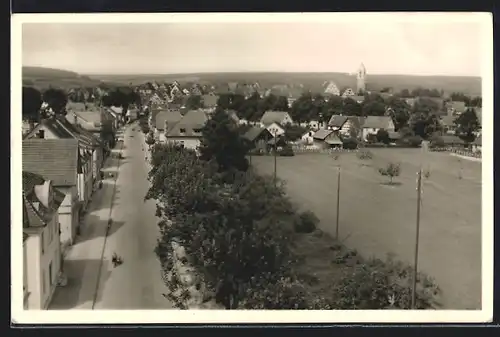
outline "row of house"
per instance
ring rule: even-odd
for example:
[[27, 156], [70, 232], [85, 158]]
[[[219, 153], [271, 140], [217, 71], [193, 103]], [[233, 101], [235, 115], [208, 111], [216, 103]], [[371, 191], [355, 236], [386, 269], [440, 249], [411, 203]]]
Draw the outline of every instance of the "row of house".
[[93, 110], [72, 105], [67, 107], [67, 115], [53, 115], [33, 125], [23, 136], [22, 150], [23, 184], [23, 229], [25, 309], [46, 309], [57, 284], [64, 281], [61, 256], [63, 248], [73, 244], [79, 231], [80, 218], [88, 206], [101, 178], [100, 174], [110, 147], [111, 139], [122, 122], [112, 112], [105, 109]]

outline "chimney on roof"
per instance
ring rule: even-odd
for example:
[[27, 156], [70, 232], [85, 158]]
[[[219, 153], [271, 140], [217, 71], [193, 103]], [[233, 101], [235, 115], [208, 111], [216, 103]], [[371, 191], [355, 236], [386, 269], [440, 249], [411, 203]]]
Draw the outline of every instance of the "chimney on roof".
[[76, 126], [78, 123], [78, 119], [76, 113], [73, 113], [73, 121]]

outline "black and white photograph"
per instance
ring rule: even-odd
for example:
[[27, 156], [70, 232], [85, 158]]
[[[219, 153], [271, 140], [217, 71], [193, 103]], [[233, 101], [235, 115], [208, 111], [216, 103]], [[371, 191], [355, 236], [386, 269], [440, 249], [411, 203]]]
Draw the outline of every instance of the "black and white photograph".
[[219, 14], [16, 14], [12, 16], [11, 111], [12, 321], [19, 323], [234, 323], [489, 322], [493, 316], [493, 18], [486, 13], [393, 13]]

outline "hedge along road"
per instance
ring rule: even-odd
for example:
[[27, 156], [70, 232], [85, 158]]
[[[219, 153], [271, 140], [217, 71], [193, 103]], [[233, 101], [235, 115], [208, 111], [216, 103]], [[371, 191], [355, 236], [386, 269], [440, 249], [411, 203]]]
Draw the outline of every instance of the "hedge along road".
[[[162, 279], [161, 266], [154, 251], [159, 233], [157, 224], [159, 220], [155, 215], [155, 201], [151, 200], [144, 202], [144, 197], [149, 187], [149, 183], [147, 179], [148, 165], [145, 159], [146, 153], [144, 137], [136, 123], [127, 128], [124, 134], [124, 142], [123, 159], [119, 169], [111, 217], [113, 221], [106, 242], [103, 259], [108, 262], [103, 263], [100, 273], [97, 300], [94, 306], [94, 310], [141, 309], [173, 309], [172, 303], [163, 297], [161, 293], [167, 293], [167, 289]], [[123, 264], [114, 268], [110, 259], [115, 251], [123, 260]]]

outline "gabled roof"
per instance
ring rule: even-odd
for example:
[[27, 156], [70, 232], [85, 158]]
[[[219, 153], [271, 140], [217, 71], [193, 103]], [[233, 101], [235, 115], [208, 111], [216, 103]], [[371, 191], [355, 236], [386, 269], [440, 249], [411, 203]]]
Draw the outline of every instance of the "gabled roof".
[[279, 124], [283, 123], [285, 116], [289, 114], [288, 113], [284, 111], [266, 111], [263, 115], [260, 122], [265, 125], [269, 125], [273, 123], [277, 123]]
[[22, 159], [23, 170], [41, 175], [44, 178], [53, 182], [54, 186], [71, 186], [76, 185], [77, 181], [78, 161], [78, 141], [74, 139], [29, 139], [23, 141], [22, 148], [23, 161]]
[[339, 145], [344, 143], [342, 141], [337, 134], [332, 132], [324, 139], [325, 143], [329, 144], [330, 145]]
[[[188, 137], [199, 136], [199, 133], [194, 130], [198, 129], [202, 129], [205, 125], [209, 118], [205, 112], [200, 110], [190, 110], [185, 114], [179, 122], [175, 124], [171, 130], [167, 132], [167, 137]], [[185, 129], [185, 132], [181, 132], [181, 129]]]
[[167, 109], [169, 110], [164, 110], [157, 113], [155, 119], [155, 127], [159, 130], [164, 130], [166, 122], [167, 123], [168, 123], [170, 129], [183, 118], [183, 117], [178, 109]]
[[345, 123], [348, 119], [348, 117], [347, 116], [333, 115], [330, 119], [328, 123], [328, 126], [336, 127], [341, 128]]
[[78, 123], [84, 128], [89, 131], [99, 131], [102, 123], [102, 116], [100, 111], [80, 111], [78, 112], [74, 112], [66, 114], [66, 119], [73, 125], [75, 121], [75, 115]]
[[332, 133], [334, 132], [332, 130], [322, 129], [321, 129], [317, 131], [313, 134], [313, 137], [314, 139], [323, 140]]
[[264, 128], [257, 126], [252, 126], [242, 137], [252, 142], [256, 140], [263, 132], [267, 132], [270, 134], [268, 130], [265, 128]]
[[367, 128], [384, 129], [389, 127], [389, 123], [392, 121], [391, 117], [387, 116], [367, 116], [364, 122], [363, 127], [363, 128]]

